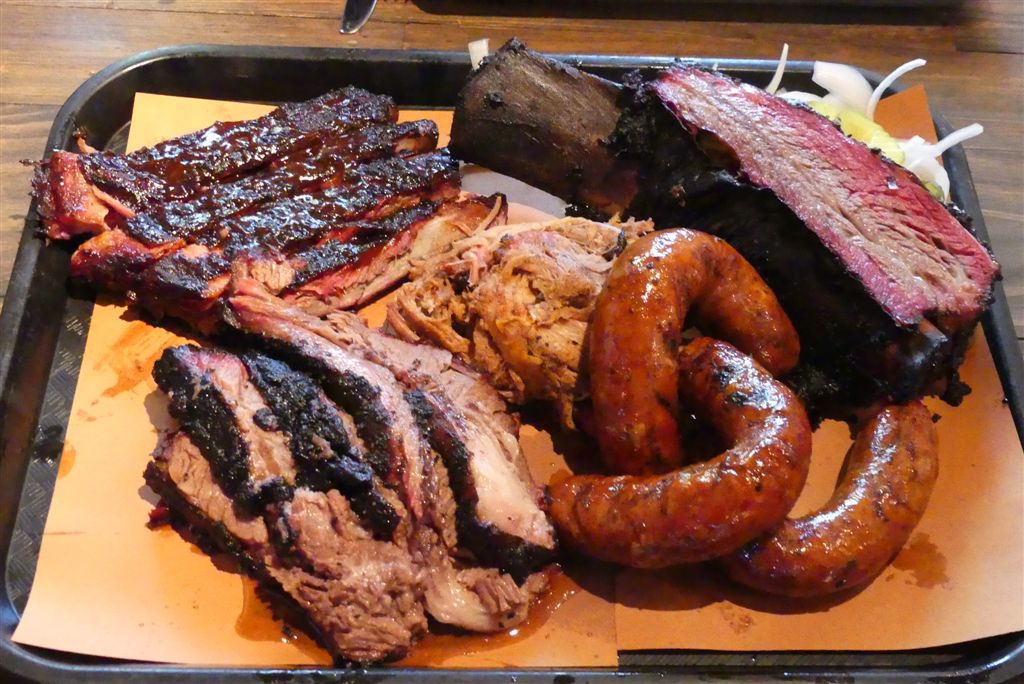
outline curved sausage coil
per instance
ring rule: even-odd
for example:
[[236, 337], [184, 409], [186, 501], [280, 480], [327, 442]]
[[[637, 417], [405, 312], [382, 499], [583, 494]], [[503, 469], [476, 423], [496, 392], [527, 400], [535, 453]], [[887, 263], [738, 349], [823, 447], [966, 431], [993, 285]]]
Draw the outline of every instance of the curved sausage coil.
[[662, 475], [575, 476], [550, 486], [550, 514], [562, 541], [591, 555], [633, 567], [659, 567], [711, 559], [734, 550], [775, 525], [788, 513], [804, 485], [811, 451], [811, 429], [805, 412], [794, 394], [751, 359], [725, 343], [701, 337], [680, 349], [678, 356], [681, 397], [732, 446], [718, 457]]
[[[649, 568], [721, 558], [735, 581], [769, 592], [791, 596], [821, 595], [866, 583], [879, 573], [904, 544], [925, 510], [937, 473], [937, 440], [930, 414], [921, 402], [884, 408], [859, 431], [833, 498], [819, 511], [796, 520], [785, 518], [804, 485], [811, 451], [811, 430], [804, 407], [788, 388], [773, 377], [791, 370], [800, 353], [796, 334], [771, 291], [736, 251], [715, 237], [677, 229], [639, 239], [619, 258], [596, 304], [592, 320], [589, 361], [597, 439], [607, 467], [619, 476], [576, 476], [550, 486], [551, 516], [564, 542], [594, 557], [634, 567]], [[683, 467], [679, 428], [680, 402], [716, 430], [729, 449], [709, 461]], [[683, 345], [682, 331], [690, 309], [700, 328], [737, 346], [703, 337]]]
[[818, 511], [798, 519], [788, 519], [776, 528], [722, 560], [734, 580], [763, 591], [790, 596], [822, 595], [860, 585], [874, 578], [902, 548], [924, 513], [938, 473], [937, 438], [930, 411], [919, 401], [911, 404], [885, 407], [861, 429], [848, 453], [843, 474], [831, 500]]
[[779, 377], [795, 367], [800, 352], [798, 335], [770, 289], [748, 262], [725, 241], [700, 232], [678, 229], [648, 235], [631, 244], [616, 261], [595, 306], [591, 324], [589, 363], [597, 441], [606, 464], [612, 472], [634, 474], [667, 471], [685, 463], [678, 430], [680, 369], [677, 355], [688, 314], [704, 333], [730, 343], [753, 358], [770, 373]]

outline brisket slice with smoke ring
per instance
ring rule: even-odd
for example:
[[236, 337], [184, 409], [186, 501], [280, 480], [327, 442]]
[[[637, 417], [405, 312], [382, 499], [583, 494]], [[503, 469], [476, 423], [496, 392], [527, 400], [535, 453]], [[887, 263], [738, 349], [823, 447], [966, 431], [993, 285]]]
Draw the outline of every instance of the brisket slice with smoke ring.
[[[650, 212], [660, 224], [685, 224], [726, 238], [756, 267], [775, 292], [801, 334], [802, 364], [789, 380], [816, 413], [841, 415], [845, 410], [883, 400], [903, 401], [934, 392], [957, 404], [964, 389], [955, 374], [977, 321], [989, 302], [999, 267], [988, 252], [946, 207], [936, 201], [913, 174], [844, 135], [827, 119], [730, 78], [692, 68], [674, 68], [642, 88], [635, 107], [622, 120], [623, 139], [655, 137], [647, 178], [657, 174], [673, 154], [673, 172], [644, 186], [632, 209]], [[752, 131], [771, 131], [752, 138]]]
[[[956, 404], [964, 391], [955, 374], [978, 319], [988, 304], [999, 268], [988, 252], [950, 210], [932, 197], [913, 174], [846, 136], [825, 117], [720, 74], [680, 65], [666, 70], [644, 85], [638, 77], [626, 88], [556, 62], [511, 41], [471, 75], [459, 96], [453, 122], [451, 147], [459, 156], [582, 204], [577, 210], [603, 216], [616, 213], [654, 219], [659, 228], [683, 226], [711, 232], [728, 240], [751, 262], [776, 293], [801, 336], [802, 361], [790, 379], [814, 413], [841, 416], [879, 401], [904, 401], [933, 392]], [[582, 132], [571, 123], [585, 118], [595, 126]]]
[[307, 628], [317, 640], [337, 657], [360, 663], [403, 657], [427, 627], [421, 603], [422, 589], [408, 552], [393, 544], [373, 540], [360, 528], [338, 492], [314, 492], [298, 488], [292, 500], [278, 504], [273, 519], [276, 527], [288, 530], [291, 551], [281, 556], [272, 540], [267, 523], [262, 517], [239, 513], [232, 499], [225, 494], [199, 450], [184, 433], [178, 432], [166, 438], [145, 471], [146, 482], [162, 501], [203, 540], [236, 558], [248, 574], [256, 577], [289, 619]]
[[261, 166], [293, 151], [308, 147], [324, 139], [364, 125], [393, 123], [397, 118], [397, 109], [391, 99], [354, 88], [345, 88], [302, 103], [287, 105], [255, 120], [215, 124], [205, 129], [123, 155], [101, 152], [81, 155], [59, 151], [39, 167], [33, 182], [45, 231], [51, 239], [65, 239], [79, 233], [97, 233], [157, 203], [185, 199], [213, 183]]
[[[422, 435], [401, 383], [390, 370], [330, 341], [316, 331], [325, 324], [271, 297], [256, 284], [235, 283], [242, 290], [225, 299], [226, 321], [318, 378], [327, 395], [355, 418], [357, 428], [382, 477], [400, 494], [410, 514], [409, 547], [415, 562], [424, 568], [426, 610], [439, 621], [476, 631], [494, 631], [524, 620], [532, 594], [539, 590], [537, 577], [519, 586], [512, 577], [491, 568], [460, 569], [457, 559], [456, 504], [452, 499], [447, 468]], [[483, 598], [501, 595], [505, 600], [496, 602]]]

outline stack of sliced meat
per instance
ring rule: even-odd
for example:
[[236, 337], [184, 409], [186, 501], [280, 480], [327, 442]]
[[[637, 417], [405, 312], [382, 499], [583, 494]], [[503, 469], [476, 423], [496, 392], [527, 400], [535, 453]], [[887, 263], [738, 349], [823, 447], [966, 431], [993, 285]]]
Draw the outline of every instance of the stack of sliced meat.
[[426, 615], [441, 623], [475, 631], [497, 631], [524, 620], [531, 597], [547, 585], [542, 568], [554, 558], [555, 537], [518, 444], [518, 424], [494, 390], [445, 351], [406, 343], [367, 328], [358, 317], [341, 311], [321, 320], [284, 303], [251, 280], [240, 280], [225, 300], [229, 322], [267, 353], [184, 346], [166, 350], [153, 372], [181, 429], [166, 439], [146, 471], [146, 480], [171, 511], [184, 518], [195, 531], [235, 556], [340, 659], [362, 662], [401, 657], [427, 629]]
[[505, 208], [501, 196], [461, 201], [458, 165], [445, 150], [436, 150], [437, 128], [430, 120], [397, 124], [398, 110], [390, 98], [347, 87], [303, 103], [287, 105], [252, 121], [223, 123], [125, 155], [97, 152], [55, 152], [39, 169], [33, 184], [47, 237], [65, 240], [81, 234], [96, 235], [80, 246], [72, 258], [72, 275], [98, 288], [124, 294], [157, 315], [171, 314], [204, 328], [213, 321], [212, 306], [224, 293], [232, 274], [252, 277], [308, 310], [319, 311], [362, 304], [406, 276], [411, 255], [423, 256], [480, 226], [502, 220]]

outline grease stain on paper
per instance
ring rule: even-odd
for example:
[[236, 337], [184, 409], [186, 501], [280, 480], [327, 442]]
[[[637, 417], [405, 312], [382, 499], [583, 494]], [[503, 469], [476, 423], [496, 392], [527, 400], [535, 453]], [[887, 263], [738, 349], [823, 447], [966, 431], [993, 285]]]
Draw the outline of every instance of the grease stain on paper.
[[580, 590], [579, 586], [561, 570], [550, 571], [548, 590], [529, 609], [528, 618], [521, 624], [511, 629], [493, 634], [429, 633], [418, 643], [414, 645], [410, 655], [398, 662], [398, 666], [417, 667], [441, 666], [451, 657], [479, 653], [507, 646], [535, 635], [561, 607]]
[[950, 582], [946, 572], [947, 561], [945, 557], [931, 540], [927, 534], [918, 532], [914, 535], [909, 542], [900, 552], [892, 562], [892, 568], [910, 573], [911, 577], [905, 582], [923, 588], [932, 588], [936, 586], [948, 587]]
[[62, 478], [69, 474], [74, 465], [76, 458], [76, 452], [73, 446], [69, 445], [66, 445], [60, 459], [57, 474], [58, 479]]
[[716, 606], [722, 618], [733, 632], [740, 634], [748, 631], [754, 624], [752, 617], [746, 612], [730, 603], [720, 603]]
[[316, 662], [329, 663], [331, 659], [324, 649], [320, 648], [307, 634], [284, 625], [283, 621], [276, 619], [269, 605], [258, 597], [256, 581], [246, 576], [240, 576], [243, 602], [241, 611], [235, 623], [235, 631], [242, 638], [250, 641], [291, 643], [301, 652]]
[[151, 372], [153, 365], [165, 348], [167, 341], [167, 333], [161, 329], [152, 327], [142, 322], [134, 321], [129, 326], [127, 330], [116, 339], [107, 352], [95, 364], [95, 368], [112, 370], [116, 376], [116, 382], [102, 391], [102, 397], [111, 397], [133, 390], [141, 384], [151, 382]]

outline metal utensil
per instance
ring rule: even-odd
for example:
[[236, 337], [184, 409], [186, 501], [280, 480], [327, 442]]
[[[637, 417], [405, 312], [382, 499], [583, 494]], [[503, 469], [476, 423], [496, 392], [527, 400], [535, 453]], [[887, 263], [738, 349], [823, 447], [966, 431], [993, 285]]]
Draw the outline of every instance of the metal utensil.
[[376, 0], [346, 0], [340, 27], [340, 32], [346, 34], [351, 34], [359, 31], [370, 17], [376, 5]]

